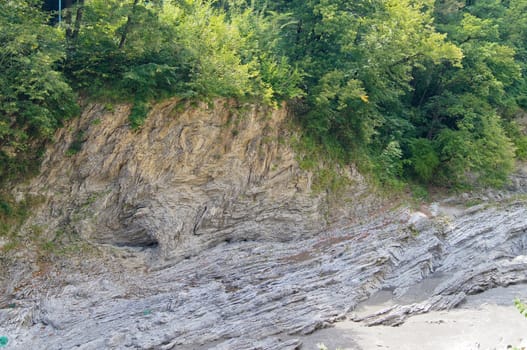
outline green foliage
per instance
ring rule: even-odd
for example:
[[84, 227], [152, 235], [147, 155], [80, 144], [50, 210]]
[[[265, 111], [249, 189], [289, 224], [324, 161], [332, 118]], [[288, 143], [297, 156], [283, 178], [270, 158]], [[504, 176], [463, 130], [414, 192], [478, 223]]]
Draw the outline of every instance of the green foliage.
[[419, 135], [407, 135], [402, 129], [412, 132], [415, 127], [408, 118], [409, 109], [406, 104], [407, 95], [412, 94], [416, 71], [445, 64], [459, 68], [463, 56], [460, 49], [434, 28], [432, 13], [433, 7], [430, 1], [366, 1], [344, 2], [333, 0], [279, 2], [275, 9], [285, 12], [290, 11], [297, 22], [284, 37], [291, 61], [296, 60], [306, 76], [305, 83], [307, 95], [300, 113], [299, 120], [311, 137], [326, 148], [337, 148], [347, 154], [346, 158], [357, 161], [365, 153], [374, 164], [372, 168], [382, 182], [396, 184], [402, 177], [402, 167], [405, 159], [412, 156], [408, 151], [408, 141]]
[[[0, 179], [4, 180], [35, 170], [43, 146], [63, 120], [78, 112], [71, 86], [88, 98], [132, 102], [130, 125], [135, 130], [142, 125], [153, 102], [175, 94], [182, 98], [209, 99], [222, 96], [249, 100], [275, 106], [285, 99], [295, 112], [297, 121], [304, 129], [302, 167], [317, 169], [326, 162], [355, 163], [375, 175], [381, 184], [400, 187], [407, 181], [453, 187], [504, 184], [516, 158], [527, 158], [527, 136], [516, 120], [527, 109], [527, 0], [434, 1], [430, 0], [363, 0], [348, 2], [336, 0], [225, 0], [217, 1], [195, 0], [85, 0], [65, 10], [62, 26], [50, 26], [50, 17], [41, 11], [38, 0], [7, 1], [0, 2], [0, 68], [4, 74], [0, 76]], [[337, 178], [320, 169], [320, 182], [332, 187]], [[74, 154], [80, 150], [82, 139], [75, 139], [67, 153]]]
[[16, 202], [12, 196], [4, 193], [0, 193], [0, 237], [12, 237], [15, 232], [15, 229], [21, 225], [29, 215], [31, 207], [39, 203], [39, 198], [28, 198], [27, 200]]
[[402, 160], [402, 151], [398, 142], [396, 141], [392, 141], [388, 143], [388, 144], [378, 157], [376, 162], [377, 168], [376, 172], [381, 183], [394, 187], [399, 187], [399, 183], [398, 179], [402, 176], [403, 165]]
[[294, 26], [296, 22], [286, 13], [266, 12], [264, 8], [258, 9], [254, 7], [246, 8], [239, 4], [231, 4], [229, 15], [233, 25], [237, 27], [244, 42], [240, 52], [241, 61], [248, 64], [255, 89], [264, 103], [272, 104], [276, 101], [303, 96], [303, 91], [298, 87], [303, 78], [302, 72], [297, 68], [291, 66], [287, 57], [287, 49], [280, 40], [284, 29]]
[[138, 98], [143, 100], [174, 92], [182, 88], [184, 82], [188, 81], [189, 69], [182, 60], [185, 55], [183, 48], [173, 39], [176, 35], [176, 27], [163, 21], [159, 14], [162, 5], [149, 1], [112, 1], [92, 0], [82, 5], [82, 17], [74, 25], [79, 28], [78, 34], [67, 36], [68, 44], [67, 57], [64, 68], [65, 72], [77, 88], [86, 90], [94, 97], [109, 97], [132, 100]]
[[28, 169], [38, 156], [41, 143], [51, 138], [55, 129], [66, 119], [78, 112], [74, 94], [55, 65], [65, 56], [61, 42], [63, 38], [59, 30], [48, 25], [49, 18], [38, 9], [36, 0], [26, 0], [24, 1], [0, 1], [0, 63], [0, 133], [0, 182], [16, 177]]
[[[145, 101], [175, 94], [185, 97], [196, 96], [260, 97], [269, 104], [279, 98], [287, 98], [300, 94], [297, 86], [301, 79], [284, 57], [275, 56], [273, 43], [279, 36], [278, 19], [274, 20], [249, 10], [237, 12], [233, 9], [230, 17], [215, 8], [207, 1], [191, 1], [159, 2], [131, 0], [125, 2], [118, 0], [93, 0], [86, 2], [78, 35], [69, 39], [68, 57], [65, 66], [65, 71], [78, 88], [85, 89], [92, 95], [103, 95], [107, 97], [128, 96], [133, 100]], [[272, 41], [266, 41], [264, 37], [270, 37]]]
[[[515, 115], [519, 115], [520, 101], [525, 93], [522, 61], [518, 60], [517, 49], [504, 35], [509, 25], [504, 18], [508, 4], [491, 1], [479, 1], [469, 6], [462, 2], [453, 0], [436, 7], [437, 26], [448, 34], [449, 38], [462, 49], [464, 57], [459, 67], [448, 64], [426, 65], [426, 71], [415, 70], [414, 90], [411, 94], [411, 121], [415, 129], [407, 135], [427, 139], [430, 146], [424, 152], [422, 147], [409, 147], [408, 154], [413, 173], [423, 180], [449, 186], [485, 185], [500, 186], [506, 182], [508, 173], [512, 170], [515, 156], [521, 156], [525, 146], [522, 133], [513, 127]], [[414, 166], [423, 155], [423, 151], [432, 162], [427, 173], [433, 174], [433, 168], [438, 169], [433, 179], [423, 174]]]
[[508, 174], [513, 168], [514, 147], [501, 127], [499, 117], [495, 115], [487, 115], [471, 119], [467, 118], [457, 123], [458, 130], [445, 129], [438, 135], [437, 140], [439, 154], [442, 165], [439, 176], [442, 183], [469, 185], [475, 182], [493, 186], [500, 186], [506, 183]]
[[225, 96], [240, 97], [244, 96], [246, 91], [250, 93], [250, 66], [241, 62], [240, 51], [243, 46], [243, 40], [239, 30], [236, 26], [229, 24], [224, 14], [217, 12], [205, 2], [188, 2], [187, 6], [192, 8], [187, 13], [180, 8], [174, 7], [174, 16], [181, 21], [177, 31], [178, 39], [189, 52], [191, 67], [191, 79], [188, 84], [189, 89], [202, 96]]
[[414, 139], [409, 142], [411, 158], [409, 158], [408, 164], [415, 175], [421, 182], [428, 182], [432, 179], [436, 172], [440, 162], [436, 149], [434, 147], [434, 143], [427, 139], [421, 138], [417, 139]]
[[81, 131], [76, 134], [74, 139], [66, 152], [67, 155], [70, 156], [77, 154], [82, 148], [83, 143], [86, 141], [84, 132]]
[[410, 187], [411, 195], [412, 193], [412, 198], [419, 203], [421, 203], [424, 201], [430, 201], [430, 194], [428, 190], [424, 186], [416, 184], [412, 184]]
[[514, 302], [515, 305], [518, 310], [521, 314], [527, 318], [527, 306], [524, 302], [523, 304], [520, 299], [515, 299]]
[[149, 109], [150, 111], [150, 106], [146, 103], [139, 101], [137, 101], [133, 106], [130, 113], [129, 118], [131, 128], [135, 130], [141, 127], [146, 119], [148, 115]]
[[516, 158], [523, 160], [527, 160], [527, 136], [520, 126], [516, 121], [512, 120], [504, 124], [504, 129], [507, 135], [512, 141], [514, 143], [515, 151]]

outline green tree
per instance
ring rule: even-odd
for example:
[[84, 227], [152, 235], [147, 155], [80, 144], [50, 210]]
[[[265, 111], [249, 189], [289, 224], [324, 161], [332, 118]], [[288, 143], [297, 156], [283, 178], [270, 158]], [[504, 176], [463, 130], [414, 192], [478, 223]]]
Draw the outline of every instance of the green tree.
[[[448, 11], [443, 7], [438, 7], [442, 11], [447, 11], [439, 14], [440, 28], [448, 32], [448, 37], [462, 49], [463, 53], [462, 67], [445, 64], [434, 66], [428, 66], [427, 71], [418, 70], [412, 83], [414, 88], [411, 96], [412, 116], [411, 121], [415, 128], [414, 137], [428, 139], [440, 162], [437, 166], [436, 182], [449, 186], [478, 184], [491, 185], [501, 185], [505, 183], [514, 163], [514, 144], [506, 131], [513, 129], [507, 126], [518, 110], [517, 97], [518, 86], [524, 81], [521, 64], [517, 61], [515, 49], [502, 39], [500, 26], [501, 18], [505, 12], [505, 7], [496, 1], [477, 1], [478, 6], [455, 6], [456, 2], [449, 2]], [[415, 148], [409, 147], [408, 152], [410, 171], [419, 174], [419, 157]], [[489, 18], [475, 16], [490, 11], [497, 17]], [[424, 179], [421, 173], [419, 178]]]
[[133, 99], [148, 100], [166, 95], [197, 96], [260, 97], [268, 103], [272, 100], [289, 97], [301, 93], [296, 86], [300, 80], [299, 75], [275, 49], [282, 19], [264, 16], [252, 9], [232, 5], [229, 14], [219, 10], [209, 2], [197, 0], [184, 0], [169, 2], [137, 0], [122, 1], [114, 0], [108, 1], [92, 0], [85, 3], [81, 23], [71, 24], [79, 28], [78, 35], [70, 35], [68, 57], [65, 69], [71, 79], [78, 88], [87, 90], [92, 95], [101, 90], [105, 95], [129, 96]]
[[40, 10], [38, 0], [13, 1], [9, 0], [0, 3], [0, 72], [0, 144], [0, 179], [4, 181], [7, 177], [18, 175], [34, 165], [42, 142], [51, 139], [54, 131], [62, 121], [78, 113], [74, 94], [57, 69], [57, 64], [64, 58], [63, 47], [63, 36], [59, 30], [48, 25], [49, 17]]
[[82, 18], [78, 16], [73, 26], [79, 30], [77, 34], [68, 36], [68, 55], [64, 68], [66, 73], [76, 88], [86, 90], [92, 95], [107, 95], [122, 99], [129, 95], [129, 100], [150, 98], [182, 89], [183, 83], [188, 81], [189, 69], [182, 61], [184, 56], [183, 48], [174, 41], [175, 27], [162, 22], [160, 18], [161, 4], [154, 1], [120, 1], [114, 0], [108, 1], [92, 0], [83, 5]]
[[505, 183], [516, 157], [527, 157], [527, 138], [524, 126], [517, 117], [523, 115], [527, 106], [527, 0], [436, 0], [361, 0], [355, 1], [321, 0], [215, 0], [82, 0], [64, 11], [64, 22], [59, 26], [50, 26], [50, 17], [41, 11], [38, 0], [7, 0], [0, 3], [0, 67], [3, 73], [0, 77], [0, 178], [21, 169], [38, 156], [39, 145], [49, 139], [62, 120], [76, 113], [75, 97], [62, 72], [75, 89], [92, 98], [107, 98], [134, 102], [131, 127], [139, 127], [148, 111], [150, 102], [168, 96], [199, 98], [229, 97], [274, 105], [287, 99], [305, 133], [306, 154], [313, 158], [322, 153], [328, 158], [345, 162], [354, 161], [375, 172], [382, 183], [399, 185], [404, 178], [450, 186], [481, 184], [498, 185]]
[[[382, 164], [387, 150], [394, 149], [393, 145], [407, 143], [403, 139], [404, 132], [401, 128], [411, 130], [413, 126], [405, 109], [405, 97], [412, 89], [415, 70], [445, 63], [459, 67], [462, 56], [460, 49], [446, 40], [446, 35], [438, 33], [434, 27], [432, 14], [433, 6], [432, 1], [363, 1], [345, 2], [333, 0], [278, 2], [274, 8], [283, 11], [291, 11], [298, 24], [290, 29], [283, 37], [290, 49], [290, 59], [297, 62], [306, 75], [304, 86], [307, 93], [303, 106], [299, 110], [299, 119], [309, 134], [330, 149], [339, 148], [345, 152], [336, 151], [337, 154], [347, 154], [346, 158], [358, 159], [357, 154], [371, 153], [371, 159]], [[398, 176], [400, 172], [396, 171], [391, 175]]]

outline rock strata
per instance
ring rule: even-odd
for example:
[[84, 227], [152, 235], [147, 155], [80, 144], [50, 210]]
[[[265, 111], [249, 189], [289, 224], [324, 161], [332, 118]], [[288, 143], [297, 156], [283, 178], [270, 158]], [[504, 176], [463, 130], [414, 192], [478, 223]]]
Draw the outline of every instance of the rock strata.
[[109, 255], [100, 259], [108, 261], [106, 269], [95, 274], [79, 271], [65, 275], [58, 273], [53, 277], [55, 285], [63, 285], [52, 292], [39, 289], [37, 280], [29, 296], [22, 291], [14, 291], [12, 301], [17, 304], [16, 308], [2, 310], [0, 322], [4, 331], [12, 337], [12, 349], [34, 348], [35, 344], [46, 344], [46, 349], [69, 349], [79, 347], [83, 349], [120, 348], [159, 349], [294, 349], [302, 347], [300, 337], [352, 315], [355, 306], [379, 290], [392, 290], [395, 299], [410, 295], [413, 287], [439, 274], [441, 278], [427, 299], [394, 307], [359, 319], [370, 324], [398, 324], [412, 314], [453, 307], [463, 301], [464, 296], [500, 285], [527, 282], [527, 215], [526, 202], [512, 202], [465, 212], [459, 217], [434, 217], [416, 233], [408, 228], [409, 213], [404, 211], [392, 211], [365, 224], [325, 233], [316, 237], [288, 242], [226, 242], [180, 262], [145, 271], [127, 266], [141, 257], [137, 252], [125, 258]]
[[70, 231], [91, 242], [119, 246], [155, 248], [154, 259], [190, 256], [224, 241], [257, 240], [287, 241], [315, 235], [331, 225], [341, 225], [367, 215], [379, 205], [368, 192], [368, 186], [354, 169], [342, 170], [342, 176], [354, 182], [353, 190], [343, 194], [342, 199], [357, 206], [331, 205], [326, 193], [313, 193], [311, 189], [313, 178], [311, 173], [301, 170], [289, 142], [294, 135], [284, 126], [288, 117], [286, 108], [276, 110], [254, 106], [241, 106], [232, 101], [218, 100], [211, 104], [192, 105], [174, 99], [154, 106], [141, 130], [132, 130], [128, 125], [129, 105], [107, 106], [96, 104], [87, 106], [83, 115], [59, 131], [55, 137], [57, 143], [46, 152], [41, 174], [27, 186], [19, 188], [16, 196], [22, 198], [27, 194], [38, 195], [44, 202], [25, 227], [44, 226], [47, 232]]
[[[19, 193], [36, 193], [46, 200], [23, 228], [46, 225], [44, 235], [64, 227], [75, 231], [92, 249], [47, 263], [38, 260], [12, 265], [2, 281], [0, 293], [0, 334], [9, 336], [9, 349], [301, 349], [303, 336], [347, 318], [371, 325], [397, 325], [413, 314], [452, 308], [464, 301], [465, 296], [498, 286], [527, 283], [527, 199], [513, 195], [469, 208], [453, 206], [452, 201], [436, 203], [418, 212], [403, 206], [380, 208], [379, 202], [369, 201], [368, 186], [352, 171], [349, 176], [357, 181], [345, 196], [349, 204], [331, 207], [326, 194], [312, 194], [310, 173], [300, 170], [290, 147], [279, 142], [285, 111], [275, 112], [262, 119], [254, 108], [238, 121], [228, 104], [217, 102], [214, 108], [203, 107], [177, 112], [177, 100], [156, 106], [142, 130], [133, 133], [126, 125], [127, 106], [118, 107], [112, 112], [93, 104], [81, 119], [57, 135], [57, 145], [47, 153], [42, 174]], [[390, 292], [399, 305], [367, 315], [356, 316], [356, 306], [380, 292]], [[81, 129], [86, 140], [80, 152], [66, 157], [70, 140]], [[427, 295], [416, 298], [412, 290], [427, 284]]]

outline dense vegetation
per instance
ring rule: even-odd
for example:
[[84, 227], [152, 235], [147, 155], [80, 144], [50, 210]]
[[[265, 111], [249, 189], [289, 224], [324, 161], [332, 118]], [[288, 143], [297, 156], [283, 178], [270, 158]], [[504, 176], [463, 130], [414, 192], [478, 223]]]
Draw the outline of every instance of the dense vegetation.
[[454, 187], [470, 185], [503, 185], [517, 158], [527, 158], [527, 139], [521, 119], [527, 106], [527, 0], [361, 0], [353, 1], [331, 0], [216, 0], [82, 0], [62, 12], [62, 22], [58, 26], [49, 12], [42, 11], [42, 0], [5, 0], [0, 3], [0, 179], [5, 180], [28, 170], [39, 156], [39, 151], [62, 121], [79, 113], [75, 97], [129, 101], [135, 103], [130, 127], [140, 127], [149, 105], [157, 99], [175, 95], [186, 98], [232, 97], [271, 105], [287, 100], [304, 130], [303, 147], [313, 160], [319, 154], [338, 162], [354, 162], [377, 176], [381, 184], [398, 185], [408, 182]]

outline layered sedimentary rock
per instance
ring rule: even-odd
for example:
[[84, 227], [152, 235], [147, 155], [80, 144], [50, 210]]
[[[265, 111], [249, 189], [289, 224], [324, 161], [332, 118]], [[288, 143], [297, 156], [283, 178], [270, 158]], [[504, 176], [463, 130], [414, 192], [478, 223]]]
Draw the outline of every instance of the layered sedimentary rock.
[[254, 106], [239, 106], [231, 101], [219, 100], [212, 104], [191, 105], [175, 99], [154, 106], [141, 130], [134, 131], [128, 126], [129, 105], [105, 106], [96, 104], [87, 106], [81, 118], [73, 121], [56, 135], [56, 144], [46, 154], [41, 173], [19, 196], [29, 193], [43, 197], [45, 201], [31, 221], [31, 225], [44, 224], [50, 232], [52, 227], [73, 231], [89, 241], [119, 246], [156, 247], [156, 258], [189, 256], [223, 241], [256, 240], [286, 241], [319, 233], [330, 224], [349, 222], [356, 217], [367, 216], [375, 201], [357, 200], [368, 196], [367, 188], [359, 174], [351, 170], [343, 170], [342, 175], [355, 182], [353, 190], [343, 195], [342, 199], [358, 205], [331, 207], [325, 193], [311, 192], [312, 174], [300, 169], [289, 141], [293, 135], [285, 125], [288, 116], [285, 108], [276, 110]]
[[[155, 107], [142, 130], [134, 132], [126, 125], [127, 106], [119, 107], [112, 113], [97, 104], [88, 108], [83, 117], [57, 135], [57, 144], [48, 151], [41, 175], [19, 191], [21, 196], [30, 193], [46, 198], [23, 229], [41, 225], [48, 234], [61, 227], [71, 229], [90, 244], [91, 250], [57, 260], [54, 264], [12, 265], [9, 280], [3, 279], [0, 303], [0, 331], [9, 337], [11, 349], [301, 349], [303, 336], [346, 318], [369, 324], [399, 324], [412, 314], [455, 307], [468, 295], [494, 287], [527, 282], [527, 199], [521, 194], [522, 180], [518, 178], [513, 192], [489, 193], [469, 201], [482, 203], [467, 209], [466, 200], [436, 202], [417, 211], [404, 206], [380, 206], [357, 173], [347, 174], [355, 183], [343, 191], [340, 203], [330, 202], [327, 194], [311, 192], [311, 174], [300, 169], [290, 147], [279, 139], [288, 135], [280, 126], [287, 112], [246, 110], [241, 119], [236, 116], [239, 110], [223, 102], [179, 111], [175, 100]], [[379, 291], [390, 291], [399, 304], [371, 315], [354, 315], [355, 307]], [[81, 136], [84, 143], [77, 154], [66, 156], [72, 142]], [[427, 295], [413, 296], [413, 288], [430, 280]]]

